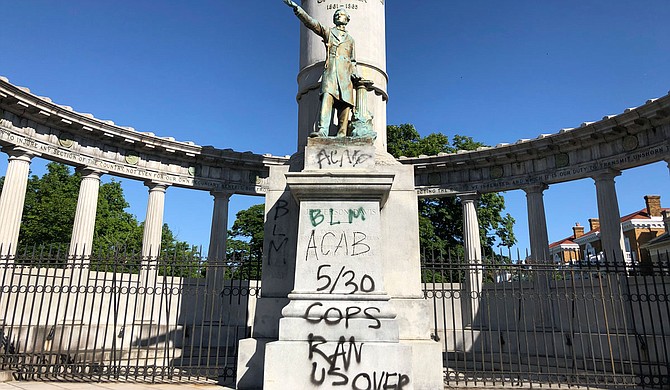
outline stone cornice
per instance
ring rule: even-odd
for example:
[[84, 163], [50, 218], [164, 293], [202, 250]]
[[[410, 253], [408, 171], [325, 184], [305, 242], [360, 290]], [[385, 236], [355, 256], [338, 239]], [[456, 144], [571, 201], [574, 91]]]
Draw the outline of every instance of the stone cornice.
[[640, 107], [627, 109], [618, 115], [604, 117], [601, 121], [583, 124], [578, 128], [561, 130], [555, 134], [544, 134], [532, 140], [522, 139], [513, 144], [500, 144], [495, 147], [485, 147], [472, 151], [460, 151], [456, 153], [412, 158], [399, 158], [400, 163], [415, 166], [416, 185], [420, 196], [452, 196], [459, 192], [469, 191], [492, 192], [521, 189], [530, 184], [551, 184], [590, 177], [604, 170], [611, 169], [622, 170], [655, 162], [670, 158], [670, 94], [661, 98], [650, 100]]
[[653, 219], [634, 219], [626, 221], [621, 224], [623, 231], [629, 231], [635, 229], [654, 229], [663, 230], [665, 229], [665, 225], [662, 219], [657, 217]]
[[[15, 147], [50, 160], [59, 161], [78, 167], [97, 169], [113, 175], [144, 181], [149, 180], [161, 181], [174, 186], [210, 191], [226, 191], [237, 194], [262, 195], [266, 191], [269, 166], [287, 164], [288, 158], [222, 149], [157, 136], [114, 124], [54, 103], [49, 99], [31, 94], [28, 89], [12, 85], [7, 79], [0, 77], [0, 147]], [[663, 160], [670, 161], [670, 94], [661, 98], [649, 100], [643, 105], [574, 129], [564, 129], [554, 134], [544, 134], [532, 140], [523, 139], [513, 143], [448, 154], [399, 159], [401, 163], [414, 166], [416, 187], [420, 196], [453, 196], [467, 192], [484, 193], [519, 189], [536, 184], [548, 185], [595, 176], [600, 172], [611, 169], [622, 170]]]
[[284, 165], [289, 158], [234, 151], [230, 149], [218, 149], [212, 146], [200, 146], [190, 142], [181, 142], [169, 137], [158, 137], [151, 133], [137, 132], [133, 128], [117, 126], [113, 122], [97, 119], [91, 115], [76, 112], [71, 107], [55, 104], [48, 98], [35, 96], [28, 89], [13, 85], [5, 78], [0, 77], [0, 147], [20, 147], [31, 153], [50, 160], [63, 162], [78, 167], [86, 167], [102, 170], [110, 174], [140, 180], [158, 180], [177, 186], [210, 191], [231, 191], [235, 193], [251, 195], [263, 195], [269, 165]]

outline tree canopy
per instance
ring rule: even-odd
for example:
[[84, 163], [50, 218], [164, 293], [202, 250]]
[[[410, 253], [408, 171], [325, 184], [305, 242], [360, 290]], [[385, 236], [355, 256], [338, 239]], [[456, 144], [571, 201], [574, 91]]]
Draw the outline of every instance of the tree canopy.
[[[463, 243], [463, 214], [460, 199], [456, 197], [443, 197], [441, 198], [423, 198], [419, 200], [419, 212], [420, 238], [422, 249], [430, 251], [445, 251], [461, 247]], [[435, 155], [439, 153], [453, 153], [459, 150], [474, 150], [485, 145], [468, 136], [455, 135], [450, 142], [448, 137], [441, 133], [434, 133], [422, 137], [413, 125], [408, 124], [388, 125], [387, 130], [388, 152], [397, 158], [401, 156], [410, 157], [416, 157], [420, 155]], [[481, 196], [477, 210], [479, 221], [482, 246], [490, 252], [496, 244], [507, 247], [514, 245], [516, 241], [513, 230], [514, 218], [508, 213], [503, 213], [505, 206], [504, 196], [496, 193], [488, 193]]]

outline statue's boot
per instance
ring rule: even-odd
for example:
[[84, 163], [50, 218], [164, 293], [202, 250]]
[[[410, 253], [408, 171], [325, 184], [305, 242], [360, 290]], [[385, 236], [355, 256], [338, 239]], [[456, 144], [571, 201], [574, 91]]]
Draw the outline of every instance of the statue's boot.
[[323, 137], [328, 137], [328, 130], [324, 129], [320, 129], [320, 130], [310, 133], [309, 136], [310, 138]]

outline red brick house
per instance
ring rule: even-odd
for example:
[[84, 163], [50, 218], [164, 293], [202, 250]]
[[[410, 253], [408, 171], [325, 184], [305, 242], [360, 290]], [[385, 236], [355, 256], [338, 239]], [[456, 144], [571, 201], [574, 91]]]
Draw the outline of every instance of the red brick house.
[[[662, 213], [670, 210], [661, 206], [661, 197], [657, 195], [648, 195], [644, 197], [645, 203], [645, 208], [626, 215], [621, 218], [621, 225], [623, 233], [627, 262], [638, 263], [651, 263], [650, 251], [642, 246], [667, 232]], [[602, 247], [600, 240], [600, 226], [598, 218], [589, 218], [589, 232], [584, 232], [584, 227], [577, 223], [573, 228], [573, 235], [553, 243], [549, 244], [549, 251], [555, 263], [564, 264], [573, 263], [581, 259], [586, 260], [595, 259], [601, 256]]]

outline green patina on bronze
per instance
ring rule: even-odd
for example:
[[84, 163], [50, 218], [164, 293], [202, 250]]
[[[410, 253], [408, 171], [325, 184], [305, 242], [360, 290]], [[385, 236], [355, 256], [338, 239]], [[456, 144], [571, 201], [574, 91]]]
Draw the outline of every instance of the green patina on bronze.
[[349, 130], [349, 119], [354, 103], [354, 83], [361, 79], [357, 71], [355, 55], [355, 41], [348, 33], [345, 28], [351, 18], [345, 10], [341, 8], [335, 11], [333, 18], [334, 28], [327, 28], [310, 16], [299, 6], [291, 0], [283, 0], [287, 5], [293, 8], [294, 12], [304, 25], [322, 38], [326, 47], [327, 52], [321, 87], [321, 106], [317, 129], [309, 137], [328, 137], [333, 108], [338, 111], [338, 137], [343, 137], [351, 134]]

